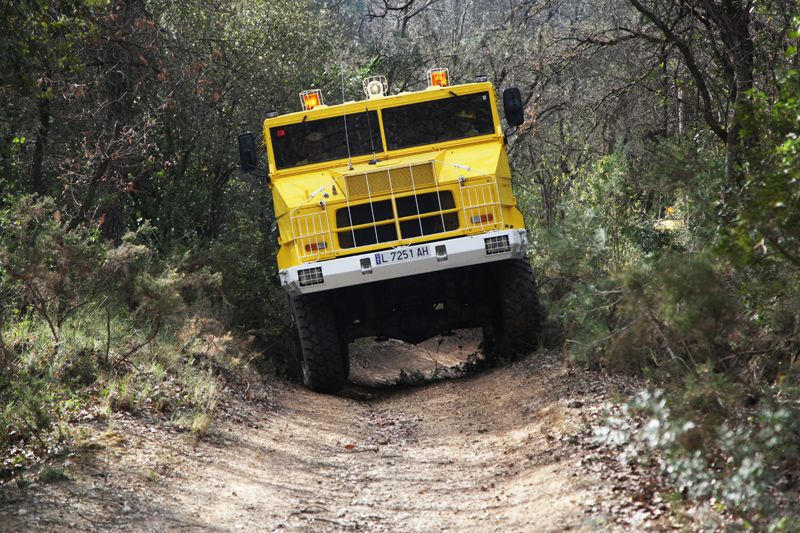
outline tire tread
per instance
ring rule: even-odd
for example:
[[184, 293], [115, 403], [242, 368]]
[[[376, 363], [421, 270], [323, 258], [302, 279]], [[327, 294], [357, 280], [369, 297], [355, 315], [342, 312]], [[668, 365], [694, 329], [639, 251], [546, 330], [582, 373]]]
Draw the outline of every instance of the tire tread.
[[500, 327], [502, 334], [499, 348], [502, 353], [512, 356], [519, 353], [529, 351], [536, 348], [540, 344], [542, 326], [545, 319], [545, 313], [539, 299], [538, 289], [529, 259], [524, 258], [505, 261], [499, 265], [497, 283], [499, 292], [501, 321]]
[[342, 389], [346, 378], [335, 319], [331, 308], [324, 295], [305, 295], [291, 298], [291, 302], [302, 354], [304, 370], [303, 374], [305, 386], [316, 392], [335, 393]]

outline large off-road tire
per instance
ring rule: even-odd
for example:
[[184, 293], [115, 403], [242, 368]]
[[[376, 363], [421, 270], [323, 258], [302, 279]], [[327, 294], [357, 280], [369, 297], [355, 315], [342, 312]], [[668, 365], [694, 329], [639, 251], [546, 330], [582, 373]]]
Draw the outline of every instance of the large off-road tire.
[[350, 375], [350, 362], [349, 343], [342, 339], [340, 339], [340, 349], [342, 364], [344, 379], [348, 379]]
[[535, 350], [541, 342], [541, 332], [545, 317], [544, 310], [540, 302], [534, 275], [528, 257], [505, 261], [497, 264], [495, 281], [498, 293], [497, 304], [491, 330], [494, 337], [494, 350], [504, 357], [512, 358]]
[[313, 391], [323, 393], [335, 393], [343, 388], [346, 378], [340, 342], [332, 309], [325, 294], [312, 294], [292, 297], [290, 301], [301, 352], [301, 364], [304, 384]]

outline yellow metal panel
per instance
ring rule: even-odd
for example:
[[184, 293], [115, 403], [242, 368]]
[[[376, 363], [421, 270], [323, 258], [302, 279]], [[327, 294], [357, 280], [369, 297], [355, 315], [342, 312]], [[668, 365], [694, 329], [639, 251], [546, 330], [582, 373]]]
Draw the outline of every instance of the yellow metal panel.
[[346, 193], [351, 201], [370, 196], [373, 197], [415, 189], [429, 188], [435, 186], [435, 177], [433, 163], [427, 162], [421, 164], [417, 164], [376, 171], [345, 175]]
[[[511, 189], [511, 175], [496, 107], [495, 94], [490, 83], [477, 83], [392, 96], [364, 102], [352, 102], [269, 119], [264, 123], [269, 159], [273, 161], [268, 131], [273, 126], [339, 116], [346, 112], [379, 111], [385, 108], [486, 91], [490, 94], [492, 111], [497, 130], [491, 134], [380, 153], [376, 164], [370, 154], [353, 158], [351, 167], [346, 159], [278, 171], [270, 164], [272, 188], [281, 246], [278, 255], [278, 265], [280, 269], [308, 262], [352, 254], [360, 254], [395, 246], [427, 242], [503, 228], [524, 228], [524, 222]], [[400, 224], [417, 218], [417, 214], [378, 222], [378, 224], [395, 224], [399, 240], [346, 249], [340, 249], [337, 234], [343, 230], [336, 227], [336, 211], [347, 206], [396, 199], [407, 195], [432, 193], [438, 191], [452, 191], [456, 208], [420, 214], [423, 220], [458, 212], [459, 230], [430, 234], [413, 238], [401, 238]], [[305, 250], [320, 242], [326, 242], [325, 249]], [[372, 227], [372, 222], [358, 225], [355, 230]], [[382, 115], [378, 112], [383, 137]]]

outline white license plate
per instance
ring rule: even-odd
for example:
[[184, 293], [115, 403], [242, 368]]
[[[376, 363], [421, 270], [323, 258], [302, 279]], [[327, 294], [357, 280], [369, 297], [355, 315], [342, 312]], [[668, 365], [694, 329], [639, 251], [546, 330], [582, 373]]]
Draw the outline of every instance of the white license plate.
[[376, 266], [379, 266], [420, 259], [431, 257], [430, 245], [415, 246], [400, 248], [374, 253], [374, 261]]

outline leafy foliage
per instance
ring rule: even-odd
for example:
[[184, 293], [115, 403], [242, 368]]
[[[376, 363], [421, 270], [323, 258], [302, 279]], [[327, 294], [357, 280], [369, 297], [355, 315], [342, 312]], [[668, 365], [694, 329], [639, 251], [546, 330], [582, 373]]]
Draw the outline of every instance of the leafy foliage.
[[763, 91], [755, 90], [751, 93], [752, 113], [744, 127], [754, 147], [750, 156], [750, 167], [742, 199], [743, 207], [738, 216], [734, 234], [739, 252], [752, 261], [763, 257], [783, 263], [795, 270], [800, 269], [800, 136], [800, 71], [797, 67], [797, 46], [800, 35], [800, 19], [796, 19], [792, 45], [787, 48], [786, 56], [791, 66], [778, 73], [777, 93], [773, 98]]
[[618, 449], [622, 462], [642, 464], [655, 460], [663, 474], [688, 498], [714, 498], [718, 503], [718, 510], [734, 515], [750, 527], [756, 529], [777, 528], [790, 529], [798, 524], [797, 517], [792, 515], [791, 503], [784, 498], [776, 497], [776, 491], [787, 487], [786, 467], [791, 467], [797, 456], [800, 431], [796, 406], [790, 402], [765, 401], [754, 407], [746, 405], [748, 396], [738, 386], [704, 366], [698, 373], [689, 377], [682, 388], [668, 392], [661, 390], [642, 393], [609, 417], [607, 423], [596, 432], [599, 440]]
[[[319, 86], [330, 97], [355, 98], [363, 75], [387, 74], [392, 92], [421, 87], [425, 67], [448, 66], [456, 83], [487, 73], [499, 90], [511, 84], [522, 88], [527, 120], [508, 140], [519, 204], [526, 211], [534, 258], [551, 316], [561, 324], [566, 357], [583, 365], [647, 375], [667, 391], [634, 403], [623, 419], [649, 421], [625, 437], [639, 449], [659, 450], [665, 476], [697, 497], [717, 499], [755, 528], [764, 528], [778, 469], [797, 469], [792, 397], [796, 398], [800, 344], [800, 147], [797, 2], [766, 0], [746, 10], [744, 4], [664, 0], [579, 3], [556, 0], [435, 0], [255, 1], [71, 0], [58, 3], [26, 0], [0, 6], [0, 302], [0, 447], [7, 476], [66, 438], [62, 421], [90, 406], [113, 418], [114, 411], [149, 409], [200, 435], [210, 430], [221, 377], [261, 353], [260, 366], [274, 370], [293, 349], [285, 298], [274, 277], [275, 223], [266, 182], [237, 174], [233, 138], [243, 130], [258, 131], [265, 112], [295, 110], [298, 90]], [[790, 513], [776, 528], [794, 526]], [[760, 398], [750, 407], [739, 399]]]
[[146, 227], [125, 236], [119, 246], [99, 239], [99, 231], [67, 230], [60, 220], [52, 200], [23, 197], [14, 208], [3, 212], [0, 258], [4, 274], [3, 289], [14, 297], [3, 301], [2, 344], [0, 348], [0, 448], [3, 464], [0, 475], [6, 478], [62, 446], [70, 438], [64, 424], [78, 412], [97, 409], [96, 398], [102, 399], [105, 418], [118, 410], [150, 409], [172, 417], [177, 425], [201, 433], [208, 431], [219, 393], [216, 372], [236, 370], [242, 361], [236, 338], [224, 332], [217, 322], [208, 317], [198, 325], [197, 314], [210, 315], [206, 302], [220, 289], [221, 276], [199, 267], [187, 272], [186, 266], [167, 257], [157, 258], [145, 242], [149, 233]]

